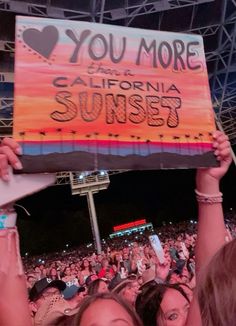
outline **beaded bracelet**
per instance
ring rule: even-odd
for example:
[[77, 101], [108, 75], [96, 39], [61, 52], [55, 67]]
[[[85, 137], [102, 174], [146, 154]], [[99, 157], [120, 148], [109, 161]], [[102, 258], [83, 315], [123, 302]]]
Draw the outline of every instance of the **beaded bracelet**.
[[196, 197], [197, 201], [200, 203], [209, 204], [222, 203], [223, 201], [223, 194], [221, 192], [214, 194], [206, 194], [202, 193], [195, 189]]

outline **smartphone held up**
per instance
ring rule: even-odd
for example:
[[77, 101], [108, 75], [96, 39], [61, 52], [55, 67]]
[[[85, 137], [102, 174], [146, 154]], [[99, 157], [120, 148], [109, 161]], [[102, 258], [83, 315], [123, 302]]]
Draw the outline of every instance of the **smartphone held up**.
[[150, 235], [149, 238], [150, 243], [158, 259], [161, 264], [164, 264], [165, 260], [164, 253], [164, 251], [161, 244], [159, 237], [155, 234], [154, 235]]

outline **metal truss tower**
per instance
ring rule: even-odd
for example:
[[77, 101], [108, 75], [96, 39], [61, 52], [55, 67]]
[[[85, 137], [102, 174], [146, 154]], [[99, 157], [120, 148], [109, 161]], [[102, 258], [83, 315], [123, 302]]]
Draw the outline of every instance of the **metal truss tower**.
[[101, 254], [102, 248], [101, 244], [100, 235], [97, 219], [96, 211], [93, 197], [95, 193], [97, 193], [101, 190], [107, 189], [110, 183], [109, 176], [108, 172], [104, 171], [99, 171], [101, 172], [96, 172], [92, 174], [88, 174], [71, 172], [70, 175], [70, 180], [72, 195], [78, 195], [82, 196], [86, 195], [87, 199], [88, 206], [90, 218], [90, 222], [94, 241], [94, 245], [98, 254]]

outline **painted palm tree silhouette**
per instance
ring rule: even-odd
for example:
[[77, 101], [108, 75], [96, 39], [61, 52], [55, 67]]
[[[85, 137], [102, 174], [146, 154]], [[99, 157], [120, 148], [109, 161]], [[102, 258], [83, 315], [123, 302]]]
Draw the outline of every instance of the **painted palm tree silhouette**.
[[162, 154], [164, 150], [163, 145], [163, 141], [164, 135], [163, 134], [159, 134], [161, 148], [160, 157], [160, 167], [162, 170], [163, 166], [163, 158]]
[[181, 154], [181, 150], [180, 137], [178, 136], [173, 136], [173, 139], [177, 142], [178, 146], [178, 150], [179, 154]]
[[137, 136], [136, 138], [137, 142], [137, 146], [138, 154], [139, 156], [141, 154], [140, 141], [141, 137]]
[[86, 134], [86, 138], [88, 138], [87, 145], [87, 151], [89, 154], [90, 150], [90, 142], [89, 142], [91, 135], [90, 134]]
[[200, 142], [199, 147], [200, 145], [200, 152], [203, 153], [204, 152], [203, 147], [203, 134], [201, 133], [199, 133]]
[[[196, 153], [199, 154], [199, 143], [198, 140], [199, 142], [199, 137], [197, 136], [194, 137], [194, 138], [196, 146]], [[201, 154], [201, 151], [200, 152]]]
[[159, 134], [160, 141], [161, 147], [161, 152], [163, 152], [163, 141], [164, 135], [163, 134]]
[[75, 136], [77, 132], [75, 130], [71, 130], [72, 138], [72, 151], [75, 151]]
[[134, 135], [130, 135], [130, 136], [132, 140], [132, 148], [133, 154], [136, 154], [136, 150], [135, 141], [134, 143], [135, 136]]
[[99, 148], [98, 137], [99, 133], [97, 132], [94, 133], [95, 137], [95, 152], [94, 165], [94, 169], [97, 170], [98, 170], [98, 156]]
[[56, 131], [57, 132], [60, 134], [60, 151], [62, 154], [63, 150], [63, 142], [62, 133], [62, 129], [61, 128], [57, 128]]
[[119, 134], [114, 134], [115, 139], [116, 141], [117, 151], [117, 155], [119, 155], [119, 142], [118, 137], [119, 139]]
[[151, 153], [150, 146], [150, 142], [151, 142], [148, 138], [146, 141], [147, 147], [147, 152], [149, 156]]
[[99, 145], [98, 140], [99, 133], [97, 132], [94, 133], [95, 139], [95, 140], [96, 153], [98, 153], [99, 149]]
[[185, 137], [187, 141], [188, 154], [190, 155], [191, 154], [191, 150], [189, 144], [190, 135], [189, 134], [185, 134]]
[[41, 131], [39, 132], [40, 136], [40, 154], [43, 154], [43, 148], [44, 136], [46, 135], [45, 131]]
[[21, 132], [19, 132], [19, 134], [21, 138], [22, 144], [21, 144], [23, 155], [25, 151], [24, 147], [26, 147], [24, 145], [26, 144], [24, 143], [25, 141], [25, 134], [27, 134], [23, 131]]
[[111, 133], [109, 133], [108, 136], [110, 139], [109, 140], [108, 149], [108, 153], [110, 156], [112, 152], [111, 148], [112, 150], [112, 140], [113, 134]]

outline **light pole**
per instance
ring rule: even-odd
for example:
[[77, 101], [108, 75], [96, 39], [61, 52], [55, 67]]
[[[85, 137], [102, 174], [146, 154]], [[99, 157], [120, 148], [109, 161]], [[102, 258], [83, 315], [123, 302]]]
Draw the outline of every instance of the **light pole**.
[[100, 254], [102, 250], [101, 246], [101, 242], [99, 229], [97, 221], [97, 217], [96, 212], [93, 195], [101, 190], [107, 189], [110, 182], [108, 173], [104, 171], [99, 171], [97, 172], [93, 172], [90, 174], [87, 172], [70, 172], [70, 180], [72, 195], [78, 195], [82, 196], [86, 195], [89, 211], [91, 226], [93, 237], [94, 243], [98, 254]]

